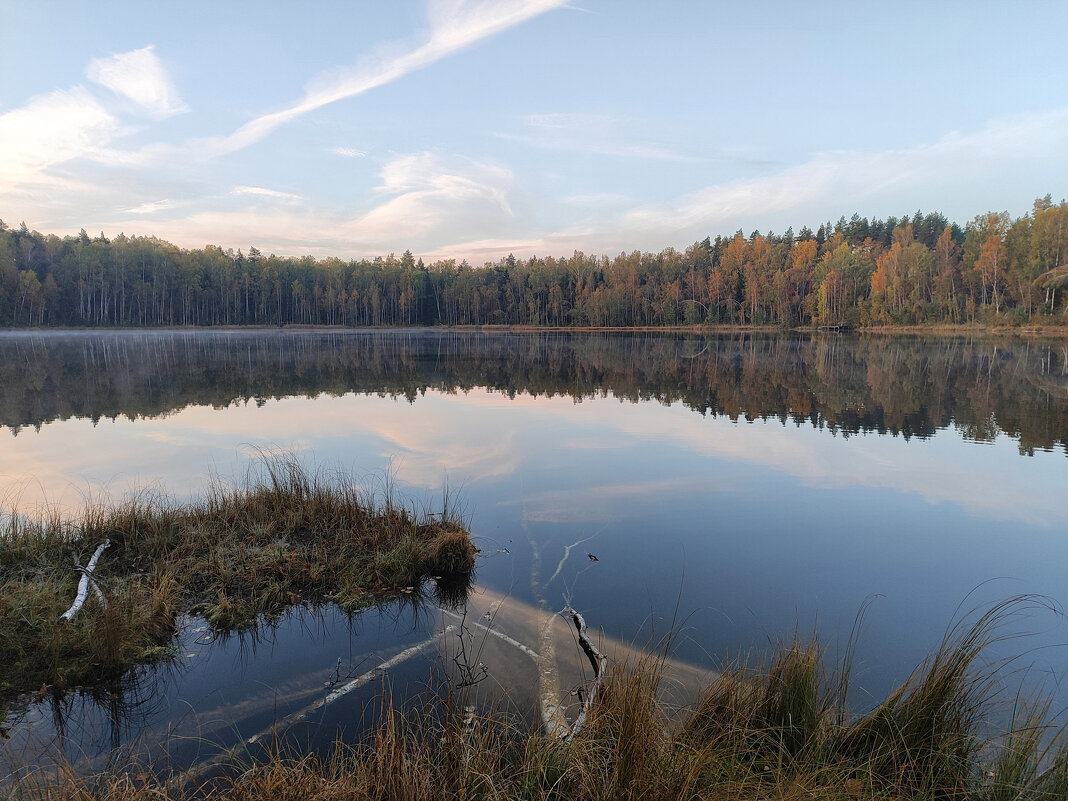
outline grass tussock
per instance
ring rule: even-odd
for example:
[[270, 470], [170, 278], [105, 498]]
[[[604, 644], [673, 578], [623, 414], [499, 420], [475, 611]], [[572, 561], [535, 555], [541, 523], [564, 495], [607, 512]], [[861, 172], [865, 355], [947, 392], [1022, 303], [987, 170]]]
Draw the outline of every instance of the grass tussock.
[[980, 663], [980, 654], [996, 637], [995, 628], [1003, 607], [955, 634], [904, 684], [868, 712], [854, 716], [847, 713], [848, 665], [829, 671], [818, 643], [790, 643], [759, 668], [740, 661], [719, 675], [692, 709], [670, 716], [660, 701], [661, 663], [652, 657], [631, 668], [613, 665], [584, 730], [568, 743], [531, 733], [506, 715], [473, 716], [447, 697], [408, 715], [387, 706], [376, 729], [356, 746], [338, 746], [331, 757], [280, 754], [208, 786], [179, 788], [154, 778], [114, 774], [79, 780], [69, 778], [16, 788], [15, 798], [130, 801], [200, 797], [213, 801], [332, 801], [562, 799], [688, 799], [760, 801], [835, 801], [928, 799], [932, 801], [1051, 801], [1068, 797], [1068, 743], [1049, 726], [1049, 706], [1017, 704], [1007, 732], [992, 738], [983, 734], [996, 716], [991, 668]]
[[[426, 576], [463, 584], [474, 566], [475, 549], [460, 522], [429, 515], [419, 517], [389, 500], [375, 504], [364, 489], [344, 475], [311, 474], [293, 459], [270, 459], [241, 486], [213, 485], [199, 503], [179, 504], [159, 494], [143, 494], [111, 507], [93, 507], [74, 520], [52, 513], [33, 519], [9, 515], [0, 534], [0, 699], [44, 687], [61, 689], [117, 677], [132, 664], [166, 656], [179, 613], [202, 614], [215, 628], [228, 630], [252, 625], [261, 616], [276, 616], [294, 604], [333, 602], [350, 611], [372, 604], [383, 596], [413, 591]], [[70, 623], [57, 621], [74, 599], [81, 574], [77, 571], [104, 539], [111, 540], [94, 573], [107, 604], [91, 597]]]

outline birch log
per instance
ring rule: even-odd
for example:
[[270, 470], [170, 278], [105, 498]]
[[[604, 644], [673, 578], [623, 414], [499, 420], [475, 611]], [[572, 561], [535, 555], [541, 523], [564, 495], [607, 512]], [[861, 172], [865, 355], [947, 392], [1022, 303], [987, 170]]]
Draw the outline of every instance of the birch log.
[[93, 576], [97, 563], [103, 552], [110, 544], [110, 539], [105, 539], [98, 547], [85, 568], [78, 567], [81, 574], [76, 597], [70, 608], [60, 616], [60, 620], [70, 621], [84, 604], [88, 596], [88, 592], [91, 584], [100, 601], [104, 601], [102, 593], [97, 585]]

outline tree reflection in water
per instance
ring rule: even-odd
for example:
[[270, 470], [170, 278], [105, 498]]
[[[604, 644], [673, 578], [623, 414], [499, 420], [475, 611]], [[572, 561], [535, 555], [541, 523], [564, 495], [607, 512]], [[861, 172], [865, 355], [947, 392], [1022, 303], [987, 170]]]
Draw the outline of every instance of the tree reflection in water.
[[292, 396], [378, 394], [415, 401], [429, 389], [450, 393], [483, 387], [509, 395], [589, 397], [608, 394], [630, 401], [680, 402], [700, 414], [812, 424], [846, 435], [873, 432], [924, 438], [953, 425], [965, 438], [986, 441], [1003, 432], [1018, 442], [1021, 453], [1058, 448], [1068, 453], [1068, 341], [986, 337], [858, 336], [798, 333], [717, 335], [649, 333], [520, 333], [440, 332], [430, 331], [195, 332], [43, 333], [0, 335], [0, 424], [14, 431], [65, 418], [159, 417], [191, 405], [223, 406]]

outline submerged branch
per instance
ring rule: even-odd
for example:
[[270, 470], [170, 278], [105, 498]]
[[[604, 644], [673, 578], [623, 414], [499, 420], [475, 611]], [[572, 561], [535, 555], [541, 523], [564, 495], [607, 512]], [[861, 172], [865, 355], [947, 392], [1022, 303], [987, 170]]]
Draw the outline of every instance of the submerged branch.
[[259, 732], [243, 739], [233, 747], [222, 750], [210, 758], [199, 763], [171, 779], [171, 787], [183, 787], [196, 780], [213, 768], [226, 764], [241, 752], [271, 736], [277, 737], [296, 724], [306, 720], [313, 714], [338, 701], [394, 667], [423, 653], [433, 646], [443, 637], [455, 630], [455, 626], [448, 626], [429, 638], [403, 650], [373, 668], [332, 691], [303, 708], [278, 720]]
[[[496, 638], [518, 649], [532, 659], [537, 661], [539, 657], [536, 651], [535, 651], [528, 646], [501, 632], [481, 623], [470, 621], [466, 621], [462, 625], [475, 627]], [[462, 622], [464, 617], [452, 611], [442, 608], [441, 613]]]
[[554, 572], [544, 584], [546, 589], [560, 573], [568, 559], [573, 548], [585, 543], [597, 536], [598, 532], [594, 534], [579, 540], [573, 543], [564, 546], [564, 553], [557, 566]]
[[[576, 627], [579, 644], [594, 670], [594, 679], [589, 691], [584, 697], [582, 709], [574, 723], [569, 726], [565, 720], [562, 706], [543, 689], [540, 706], [543, 728], [550, 737], [567, 741], [575, 737], [584, 726], [588, 712], [597, 699], [607, 666], [607, 659], [587, 636], [587, 624], [582, 614], [568, 607], [561, 614], [567, 615]], [[465, 621], [463, 616], [443, 608], [439, 612], [462, 622], [462, 626], [472, 626], [519, 650], [534, 661], [539, 671], [539, 683], [545, 684], [545, 670], [548, 666], [546, 649], [548, 645], [549, 656], [553, 656], [551, 645], [551, 636], [545, 636], [552, 623], [551, 616], [542, 630], [542, 654], [506, 634], [479, 622]], [[555, 664], [550, 669], [555, 673]], [[555, 681], [549, 683], [555, 687]]]
[[571, 740], [581, 731], [585, 724], [588, 712], [598, 695], [607, 664], [607, 658], [600, 652], [587, 635], [587, 625], [583, 616], [578, 612], [572, 609], [566, 609], [577, 630], [579, 643], [590, 662], [594, 672], [594, 681], [583, 703], [583, 708], [565, 739]]
[[305, 708], [283, 718], [264, 731], [250, 737], [244, 742], [254, 744], [268, 734], [278, 733], [307, 718], [313, 713], [330, 705], [363, 686], [373, 679], [403, 662], [420, 655], [431, 647], [441, 638], [455, 630], [455, 626], [448, 626], [429, 638], [405, 649], [343, 685], [332, 690], [324, 697], [317, 700]]

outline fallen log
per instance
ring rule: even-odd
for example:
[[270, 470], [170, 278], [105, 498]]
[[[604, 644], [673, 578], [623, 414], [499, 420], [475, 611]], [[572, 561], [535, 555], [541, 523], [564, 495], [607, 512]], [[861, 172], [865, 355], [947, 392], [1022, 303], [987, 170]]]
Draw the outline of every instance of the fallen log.
[[87, 565], [83, 568], [76, 564], [76, 569], [82, 574], [79, 583], [75, 600], [69, 609], [60, 616], [60, 620], [70, 621], [84, 604], [88, 596], [90, 585], [101, 604], [106, 604], [103, 594], [100, 590], [95, 581], [94, 573], [97, 563], [103, 552], [110, 544], [110, 539], [105, 539], [98, 547]]

